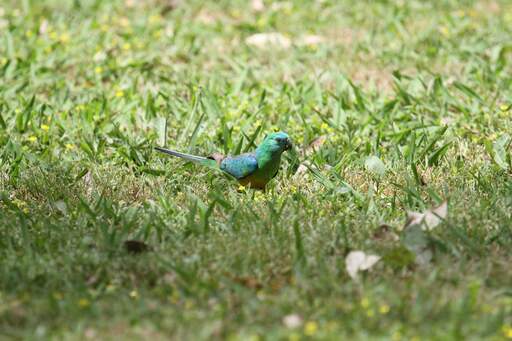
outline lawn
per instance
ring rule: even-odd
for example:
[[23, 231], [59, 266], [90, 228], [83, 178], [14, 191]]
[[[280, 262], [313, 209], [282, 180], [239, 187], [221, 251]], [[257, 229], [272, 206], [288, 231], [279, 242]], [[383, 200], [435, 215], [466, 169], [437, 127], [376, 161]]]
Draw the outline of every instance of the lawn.
[[[505, 0], [255, 1], [89, 0], [3, 0], [0, 7], [0, 339], [307, 340], [512, 340], [512, 2]], [[294, 153], [285, 153], [279, 174], [262, 192], [244, 188], [219, 172], [155, 152], [153, 146], [163, 146], [198, 155], [251, 151], [270, 131], [287, 131], [294, 143]], [[348, 274], [346, 256], [358, 250], [380, 258], [369, 270]], [[408, 211], [425, 212], [447, 201], [448, 214], [433, 217], [437, 224], [406, 224]]]

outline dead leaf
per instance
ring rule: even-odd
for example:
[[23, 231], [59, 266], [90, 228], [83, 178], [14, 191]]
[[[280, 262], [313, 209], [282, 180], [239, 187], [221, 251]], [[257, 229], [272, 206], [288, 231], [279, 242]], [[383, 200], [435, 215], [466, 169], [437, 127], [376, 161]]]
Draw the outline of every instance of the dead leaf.
[[303, 322], [303, 319], [297, 314], [291, 314], [283, 317], [283, 324], [288, 328], [292, 329], [297, 328], [301, 326]]
[[299, 164], [299, 166], [296, 171], [295, 175], [299, 175], [304, 174], [308, 171], [309, 168], [307, 167], [312, 165], [311, 164], [309, 161], [304, 161], [304, 162]]
[[124, 247], [127, 252], [134, 254], [138, 254], [149, 251], [151, 250], [150, 246], [145, 243], [141, 241], [133, 240], [126, 240], [124, 243]]
[[320, 149], [325, 143], [327, 139], [327, 136], [325, 135], [321, 135], [313, 140], [304, 150], [304, 155], [307, 156], [312, 154]]
[[251, 6], [252, 10], [256, 12], [260, 12], [264, 10], [265, 8], [265, 6], [263, 0], [251, 0]]
[[406, 229], [414, 225], [418, 225], [422, 227], [422, 229], [430, 231], [446, 219], [448, 212], [448, 208], [446, 200], [439, 206], [426, 211], [423, 213], [412, 211], [407, 212], [407, 219], [405, 224], [404, 229]]
[[298, 45], [307, 46], [315, 46], [321, 44], [325, 42], [325, 38], [323, 36], [315, 35], [305, 35], [301, 37], [300, 37], [297, 42]]
[[291, 40], [282, 34], [277, 32], [271, 32], [267, 33], [260, 33], [254, 34], [246, 38], [245, 42], [249, 45], [255, 46], [255, 47], [263, 49], [277, 47], [284, 49], [287, 49], [291, 47]]
[[347, 256], [345, 260], [346, 265], [346, 269], [349, 275], [352, 279], [356, 279], [359, 272], [368, 270], [374, 266], [380, 259], [380, 257], [376, 255], [369, 255], [361, 251], [351, 251]]

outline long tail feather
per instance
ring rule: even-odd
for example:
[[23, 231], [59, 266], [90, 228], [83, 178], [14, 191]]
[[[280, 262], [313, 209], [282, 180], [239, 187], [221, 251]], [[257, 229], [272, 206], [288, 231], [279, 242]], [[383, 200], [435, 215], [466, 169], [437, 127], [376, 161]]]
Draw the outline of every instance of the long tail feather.
[[160, 152], [167, 154], [184, 159], [190, 161], [194, 162], [207, 166], [213, 167], [217, 168], [217, 162], [214, 160], [209, 158], [188, 154], [179, 152], [159, 147], [154, 147], [154, 149]]

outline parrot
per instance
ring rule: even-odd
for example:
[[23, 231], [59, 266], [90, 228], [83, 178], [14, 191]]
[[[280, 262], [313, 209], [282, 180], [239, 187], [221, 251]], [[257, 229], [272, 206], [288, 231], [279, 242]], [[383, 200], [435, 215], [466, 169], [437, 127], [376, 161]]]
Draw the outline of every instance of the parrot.
[[223, 155], [216, 153], [210, 156], [206, 157], [187, 154], [159, 147], [154, 147], [157, 151], [213, 168], [216, 168], [234, 177], [241, 185], [256, 189], [265, 189], [268, 182], [276, 176], [279, 170], [281, 160], [281, 156], [284, 151], [290, 150], [293, 146], [291, 139], [285, 132], [276, 132], [267, 135], [254, 152], [241, 154], [242, 155], [224, 157]]

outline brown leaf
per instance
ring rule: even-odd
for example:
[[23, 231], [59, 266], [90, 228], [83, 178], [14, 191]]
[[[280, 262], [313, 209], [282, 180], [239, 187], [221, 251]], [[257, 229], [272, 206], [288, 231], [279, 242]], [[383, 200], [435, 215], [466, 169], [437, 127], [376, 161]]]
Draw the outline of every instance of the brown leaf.
[[327, 139], [327, 136], [325, 135], [321, 135], [313, 140], [304, 150], [304, 155], [310, 155], [317, 151], [323, 146]]
[[441, 223], [446, 218], [448, 213], [448, 208], [446, 200], [439, 206], [426, 211], [422, 213], [420, 212], [411, 211], [407, 212], [407, 219], [405, 224], [404, 229], [414, 225], [419, 225], [425, 230], [431, 230]]

